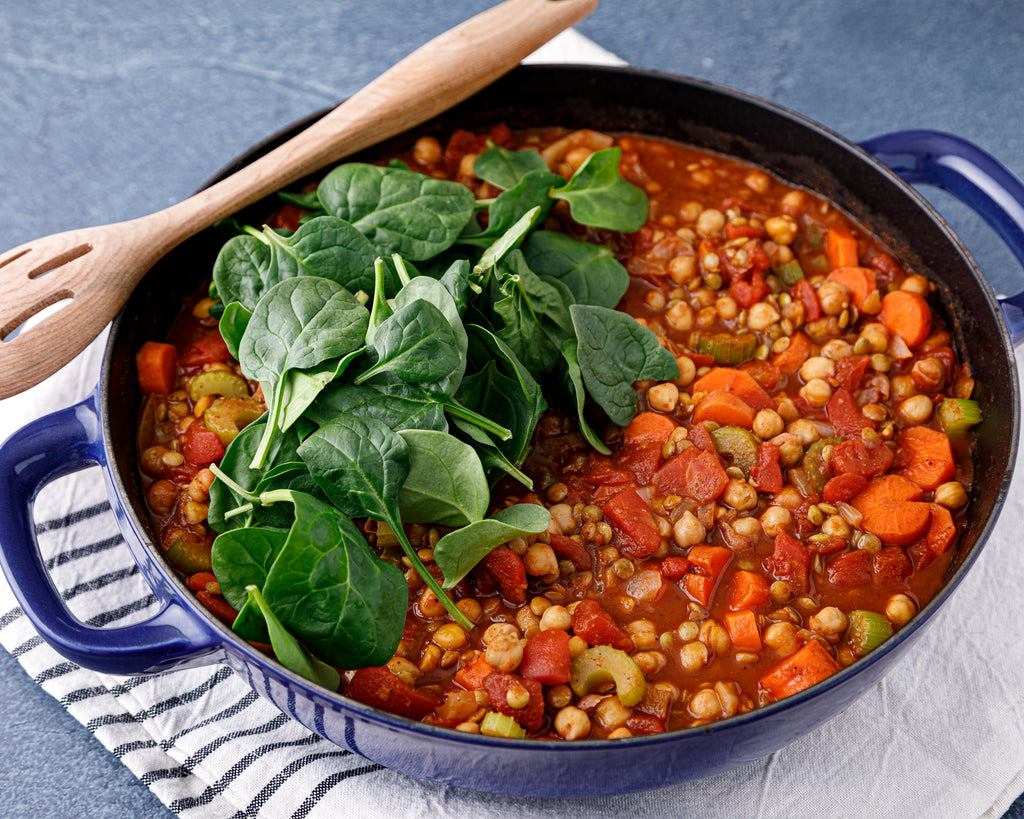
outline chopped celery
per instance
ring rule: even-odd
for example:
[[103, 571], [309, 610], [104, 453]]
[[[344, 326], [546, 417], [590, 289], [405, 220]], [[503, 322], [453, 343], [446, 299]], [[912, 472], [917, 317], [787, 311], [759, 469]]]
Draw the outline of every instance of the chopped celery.
[[178, 537], [165, 552], [165, 558], [171, 566], [187, 575], [194, 574], [203, 571], [211, 571], [212, 567], [210, 545], [203, 543], [187, 542]]
[[828, 479], [825, 473], [826, 465], [823, 454], [826, 447], [838, 445], [844, 439], [837, 437], [822, 438], [815, 442], [806, 450], [802, 464], [812, 485], [818, 493], [822, 492]]
[[480, 733], [486, 735], [520, 739], [526, 737], [526, 730], [511, 717], [491, 710], [484, 717], [480, 726]]
[[189, 396], [194, 403], [205, 395], [217, 395], [229, 398], [243, 398], [248, 397], [248, 386], [246, 381], [234, 373], [223, 370], [213, 370], [197, 374], [189, 383]]
[[744, 333], [736, 336], [726, 333], [711, 335], [699, 335], [697, 349], [699, 353], [712, 355], [716, 363], [723, 364], [739, 364], [753, 358], [757, 345], [757, 337], [751, 333]]
[[623, 651], [603, 644], [585, 649], [571, 662], [571, 689], [579, 696], [584, 696], [604, 682], [614, 681], [618, 698], [624, 706], [631, 707], [642, 701], [646, 688], [646, 682], [642, 671], [635, 661]]
[[203, 421], [210, 430], [216, 433], [224, 447], [231, 443], [241, 430], [261, 416], [265, 410], [257, 400], [250, 398], [222, 398], [215, 398], [203, 415]]
[[863, 656], [878, 646], [892, 635], [892, 625], [884, 615], [864, 610], [855, 610], [849, 613], [849, 642], [853, 654], [858, 657]]
[[757, 463], [757, 442], [752, 433], [742, 427], [734, 426], [726, 426], [713, 430], [710, 434], [716, 449], [722, 455], [728, 454], [732, 456], [732, 465], [741, 469], [745, 476], [749, 477], [750, 472]]
[[982, 415], [978, 402], [968, 399], [945, 398], [939, 405], [937, 412], [943, 431], [948, 435], [960, 434], [982, 421]]
[[778, 266], [775, 272], [786, 287], [790, 287], [796, 284], [800, 280], [805, 278], [803, 270], [798, 260], [794, 258], [788, 262]]

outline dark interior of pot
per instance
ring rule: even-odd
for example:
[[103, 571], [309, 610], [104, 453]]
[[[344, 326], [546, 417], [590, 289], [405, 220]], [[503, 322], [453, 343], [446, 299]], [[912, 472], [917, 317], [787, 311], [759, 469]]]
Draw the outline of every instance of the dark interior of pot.
[[[634, 70], [560, 66], [521, 68], [432, 123], [392, 141], [404, 147], [422, 133], [447, 134], [459, 127], [485, 129], [502, 120], [512, 127], [562, 126], [662, 136], [752, 161], [794, 184], [816, 190], [888, 240], [906, 262], [927, 272], [938, 285], [947, 323], [953, 331], [958, 354], [970, 362], [977, 382], [975, 397], [986, 408], [974, 454], [975, 471], [973, 493], [954, 574], [967, 568], [990, 531], [1009, 485], [1017, 440], [1018, 394], [1012, 352], [989, 289], [978, 278], [966, 254], [926, 204], [858, 149], [814, 124], [739, 93], [693, 81]], [[146, 339], [163, 339], [184, 297], [209, 276], [218, 248], [232, 233], [226, 229], [212, 229], [186, 243], [157, 264], [138, 287], [116, 323], [107, 354], [102, 385], [108, 451], [117, 465], [114, 477], [135, 510], [136, 524], [141, 533], [150, 530], [136, 472], [135, 430], [139, 404], [133, 354]], [[257, 223], [277, 205], [268, 200], [243, 211], [240, 221]], [[290, 134], [286, 133], [257, 148], [224, 173], [257, 156]], [[928, 608], [938, 605], [944, 595], [939, 595]]]

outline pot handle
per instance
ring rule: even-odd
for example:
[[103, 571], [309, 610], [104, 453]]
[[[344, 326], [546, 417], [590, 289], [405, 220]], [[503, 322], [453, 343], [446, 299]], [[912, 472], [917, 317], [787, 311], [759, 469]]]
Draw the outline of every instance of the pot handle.
[[72, 615], [48, 575], [37, 541], [31, 509], [39, 489], [58, 478], [105, 462], [95, 393], [80, 403], [41, 418], [23, 427], [0, 446], [0, 561], [21, 608], [46, 642], [61, 654], [84, 667], [107, 673], [127, 675], [153, 673], [174, 667], [218, 662], [219, 639], [208, 625], [173, 598], [169, 588], [161, 588], [157, 577], [148, 578], [163, 606], [156, 615], [145, 621], [118, 628], [95, 628], [84, 624]]
[[[978, 213], [1000, 236], [1020, 263], [1024, 266], [1024, 184], [992, 156], [971, 142], [947, 133], [929, 130], [907, 130], [882, 135], [860, 143], [863, 148], [910, 183], [924, 183], [936, 186], [950, 192]], [[1024, 342], [1024, 291], [1015, 295], [998, 298], [1014, 345]]]

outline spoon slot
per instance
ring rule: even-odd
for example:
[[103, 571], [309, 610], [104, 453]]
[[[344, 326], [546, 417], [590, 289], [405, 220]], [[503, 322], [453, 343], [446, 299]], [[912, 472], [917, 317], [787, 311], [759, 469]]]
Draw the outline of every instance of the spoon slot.
[[72, 303], [74, 295], [71, 291], [64, 289], [47, 294], [34, 304], [22, 311], [0, 328], [0, 342], [7, 343], [14, 340], [19, 334]]

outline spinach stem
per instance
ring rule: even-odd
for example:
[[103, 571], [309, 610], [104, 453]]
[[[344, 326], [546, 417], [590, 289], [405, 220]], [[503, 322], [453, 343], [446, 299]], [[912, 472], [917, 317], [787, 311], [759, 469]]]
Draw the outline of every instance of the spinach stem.
[[407, 284], [411, 281], [411, 277], [403, 259], [397, 252], [391, 255], [393, 261], [401, 282], [403, 286]]
[[472, 631], [474, 625], [457, 607], [435, 578], [430, 573], [420, 559], [408, 539], [400, 522], [390, 516], [385, 521], [397, 538], [406, 556], [412, 563], [414, 568], [454, 620], [468, 632]]
[[280, 417], [283, 404], [283, 395], [287, 379], [287, 374], [282, 374], [272, 396], [272, 403], [265, 428], [258, 447], [250, 464], [250, 469], [262, 469], [280, 422]]
[[210, 463], [209, 468], [216, 477], [224, 483], [236, 494], [254, 503], [260, 502], [258, 496], [245, 489], [233, 479], [223, 472], [219, 465], [215, 463]]
[[224, 519], [227, 520], [242, 514], [253, 511], [254, 507], [253, 503], [250, 502], [230, 510], [223, 515]]
[[477, 426], [490, 434], [494, 435], [504, 441], [511, 439], [512, 435], [511, 431], [507, 428], [466, 407], [455, 400], [450, 398], [443, 401], [444, 408], [453, 415]]

